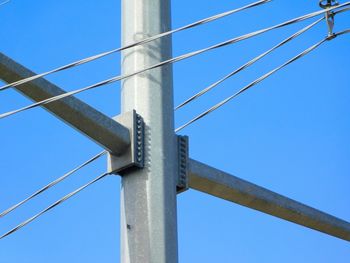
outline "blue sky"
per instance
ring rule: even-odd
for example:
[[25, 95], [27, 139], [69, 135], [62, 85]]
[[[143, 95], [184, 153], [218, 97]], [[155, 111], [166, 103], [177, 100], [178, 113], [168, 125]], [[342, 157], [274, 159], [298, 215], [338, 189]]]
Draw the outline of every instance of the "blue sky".
[[[349, 221], [350, 128], [349, 49], [350, 34], [332, 40], [260, 84], [214, 113], [180, 132], [190, 136], [190, 153], [191, 157]], [[290, 262], [347, 263], [350, 257], [349, 243], [261, 213], [194, 191], [188, 191], [178, 196], [179, 252], [180, 262]], [[120, 46], [120, 1], [107, 0], [103, 1], [23, 1], [13, 0], [0, 8], [1, 29], [0, 51], [36, 72], [42, 72], [64, 64]], [[69, 262], [119, 262], [119, 199], [120, 179], [115, 175], [99, 182], [10, 237], [0, 241], [0, 263]], [[5, 209], [100, 151], [99, 147], [43, 110], [35, 109], [0, 121], [0, 211]], [[271, 32], [235, 45], [213, 51], [174, 65], [175, 104], [177, 104], [316, 19], [311, 20]], [[224, 40], [287, 20], [319, 9], [317, 1], [276, 1], [173, 36], [173, 56], [209, 46]], [[327, 32], [326, 24], [322, 23], [247, 70], [222, 84], [206, 96], [176, 113], [176, 127], [323, 38]], [[1, 219], [0, 229], [2, 233], [98, 175], [105, 171], [105, 160], [101, 159], [17, 211]], [[120, 74], [120, 56], [117, 54], [68, 71], [52, 75], [48, 79], [66, 90], [73, 90]], [[176, 0], [172, 2], [173, 28], [250, 3], [242, 0], [195, 1]], [[118, 115], [120, 108], [119, 83], [82, 93], [78, 97], [110, 116]], [[12, 90], [0, 93], [0, 113], [29, 104], [28, 100]], [[335, 32], [350, 28], [349, 12], [336, 17]]]

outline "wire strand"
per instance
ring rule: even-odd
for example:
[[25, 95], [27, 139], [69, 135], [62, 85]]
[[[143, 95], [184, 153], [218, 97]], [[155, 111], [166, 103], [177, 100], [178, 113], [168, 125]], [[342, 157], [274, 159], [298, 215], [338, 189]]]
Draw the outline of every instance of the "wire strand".
[[[271, 27], [266, 28], [231, 39], [211, 46], [203, 49], [184, 54], [174, 58], [169, 59], [149, 67], [129, 74], [117, 76], [83, 88], [75, 90], [56, 96], [37, 102], [19, 109], [0, 114], [0, 119], [34, 108], [77, 94], [82, 92], [113, 83], [136, 75], [147, 71], [153, 69], [170, 64], [198, 55], [205, 52], [219, 48], [239, 42], [244, 40], [261, 34], [272, 30], [286, 26], [292, 24], [303, 21], [321, 14], [326, 11], [322, 10], [320, 11], [314, 12], [300, 17], [289, 20]], [[350, 1], [345, 3], [328, 9], [326, 10], [329, 11], [343, 6], [350, 5]]]
[[173, 30], [162, 33], [128, 45], [105, 52], [77, 61], [68, 64], [49, 71], [26, 78], [0, 87], [0, 91], [2, 91], [12, 87], [15, 87], [42, 77], [61, 71], [75, 67], [98, 59], [114, 53], [116, 53], [140, 45], [145, 44], [158, 39], [178, 32], [198, 26], [208, 23], [213, 21], [233, 14], [244, 10], [264, 4], [273, 0], [261, 0], [256, 2], [255, 2], [242, 7], [221, 13], [195, 22]]
[[350, 8], [346, 8], [339, 10], [333, 13], [336, 14], [337, 14], [349, 11], [350, 9]]
[[[321, 45], [328, 40], [332, 39], [331, 37], [327, 36], [327, 37], [300, 53], [296, 56], [274, 69], [255, 80], [244, 87], [237, 92], [223, 100], [204, 112], [200, 114], [188, 122], [176, 129], [175, 132], [177, 132], [183, 129], [193, 123], [204, 117], [212, 112], [216, 110], [228, 102], [259, 83], [278, 71], [309, 53]], [[339, 34], [344, 34], [345, 31], [343, 31], [339, 33], [334, 35], [335, 36]]]
[[106, 172], [102, 174], [93, 180], [84, 185], [55, 202], [54, 203], [32, 217], [26, 220], [12, 229], [1, 236], [0, 239], [2, 239], [16, 232], [33, 221], [39, 217], [67, 200], [84, 189], [108, 175], [110, 174]]
[[349, 33], [350, 33], [350, 29], [346, 29], [346, 30], [341, 31], [335, 34], [335, 36], [338, 36], [343, 35]]
[[1, 3], [0, 2], [0, 6], [4, 5], [10, 2], [12, 0], [8, 0], [4, 1]]
[[104, 151], [103, 151], [102, 152], [94, 156], [88, 160], [78, 166], [65, 174], [59, 178], [48, 184], [35, 192], [20, 202], [7, 209], [0, 214], [0, 218], [1, 218], [8, 214], [19, 207], [35, 197], [39, 195], [54, 186], [62, 181], [79, 170], [96, 160], [108, 152]]
[[202, 90], [189, 98], [180, 104], [174, 109], [175, 111], [181, 108], [197, 99], [217, 86], [238, 73], [252, 65], [267, 55], [273, 52], [273, 51], [286, 44], [297, 37], [313, 27], [314, 26], [323, 20], [324, 20], [324, 16], [316, 21], [300, 30], [287, 38], [281, 42], [270, 49], [254, 58], [233, 71], [228, 74], [219, 80]]

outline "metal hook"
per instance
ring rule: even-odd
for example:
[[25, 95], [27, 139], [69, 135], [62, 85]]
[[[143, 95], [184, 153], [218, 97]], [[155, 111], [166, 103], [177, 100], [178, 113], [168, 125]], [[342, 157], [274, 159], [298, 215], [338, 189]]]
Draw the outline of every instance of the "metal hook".
[[[327, 23], [328, 31], [328, 37], [330, 37], [334, 35], [333, 31], [334, 25], [334, 13], [331, 11], [329, 11], [325, 13], [325, 18]], [[331, 7], [339, 5], [339, 3], [335, 0], [320, 0], [319, 2], [319, 6], [324, 9], [327, 9]]]
[[328, 36], [332, 36], [334, 33], [333, 34], [334, 22], [334, 13], [332, 12], [328, 12], [325, 14], [328, 30]]
[[320, 0], [319, 2], [319, 6], [324, 9], [326, 9], [333, 6], [339, 5], [339, 3], [335, 0]]

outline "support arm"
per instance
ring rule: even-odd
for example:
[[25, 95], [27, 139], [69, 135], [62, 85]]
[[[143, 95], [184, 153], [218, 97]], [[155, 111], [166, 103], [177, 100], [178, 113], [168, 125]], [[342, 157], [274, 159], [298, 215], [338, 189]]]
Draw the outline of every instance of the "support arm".
[[339, 238], [345, 240], [350, 241], [350, 223], [293, 200], [271, 191], [241, 179], [219, 170], [194, 160], [189, 160], [189, 187], [196, 190], [251, 208], [295, 223]]
[[[130, 144], [130, 133], [128, 129], [122, 125], [85, 103], [74, 97], [69, 97], [44, 105], [44, 108], [62, 120], [100, 145], [105, 149], [115, 155], [120, 155], [124, 153]], [[66, 92], [55, 85], [44, 79], [38, 79], [31, 82], [15, 87], [16, 90], [36, 102], [58, 95]], [[11, 83], [36, 74], [9, 58], [0, 52], [0, 79], [8, 83]]]

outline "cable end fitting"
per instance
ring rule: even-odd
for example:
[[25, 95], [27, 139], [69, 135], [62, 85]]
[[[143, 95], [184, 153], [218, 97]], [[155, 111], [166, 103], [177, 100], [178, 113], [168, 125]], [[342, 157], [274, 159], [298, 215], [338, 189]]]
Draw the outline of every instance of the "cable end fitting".
[[337, 34], [333, 33], [329, 34], [326, 38], [327, 41], [331, 40], [337, 37]]

